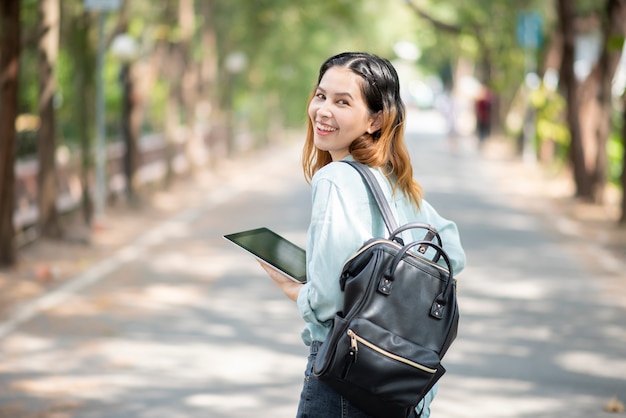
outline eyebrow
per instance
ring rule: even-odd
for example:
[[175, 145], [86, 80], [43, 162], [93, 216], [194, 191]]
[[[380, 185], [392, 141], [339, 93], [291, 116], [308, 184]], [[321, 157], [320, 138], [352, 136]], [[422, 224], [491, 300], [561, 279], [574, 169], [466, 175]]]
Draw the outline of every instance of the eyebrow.
[[[340, 92], [333, 94], [336, 96], [344, 96], [349, 97], [349, 98], [354, 100], [353, 96], [348, 92]], [[319, 86], [316, 88], [323, 93], [327, 93], [327, 91], [323, 88]]]

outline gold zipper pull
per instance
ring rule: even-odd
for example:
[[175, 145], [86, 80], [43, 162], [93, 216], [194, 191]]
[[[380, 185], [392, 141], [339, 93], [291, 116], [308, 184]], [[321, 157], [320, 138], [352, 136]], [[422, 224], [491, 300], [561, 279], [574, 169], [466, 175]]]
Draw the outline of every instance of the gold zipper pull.
[[350, 348], [348, 354], [350, 358], [351, 356], [352, 363], [356, 362], [357, 359], [358, 349], [356, 334], [350, 329], [348, 329], [347, 333], [351, 340], [350, 343]]

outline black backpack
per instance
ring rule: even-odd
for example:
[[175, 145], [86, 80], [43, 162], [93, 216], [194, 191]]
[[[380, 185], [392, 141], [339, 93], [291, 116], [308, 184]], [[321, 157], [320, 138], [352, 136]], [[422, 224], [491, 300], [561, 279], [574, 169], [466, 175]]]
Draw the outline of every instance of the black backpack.
[[[441, 238], [434, 228], [426, 224], [412, 223], [396, 228], [392, 213], [377, 180], [369, 169], [362, 164], [350, 161], [363, 177], [378, 205], [390, 234], [389, 238], [371, 238], [344, 265], [339, 283], [344, 294], [344, 310], [337, 313], [331, 331], [319, 350], [313, 372], [317, 377], [365, 412], [375, 417], [386, 418], [405, 418], [414, 415], [414, 408], [446, 371], [440, 362], [456, 337], [459, 317], [456, 295], [456, 284], [448, 256], [442, 247]], [[398, 234], [412, 228], [425, 228], [425, 239], [404, 244]], [[437, 253], [432, 260], [425, 258], [423, 254], [431, 247]], [[442, 258], [447, 268], [437, 263]]]

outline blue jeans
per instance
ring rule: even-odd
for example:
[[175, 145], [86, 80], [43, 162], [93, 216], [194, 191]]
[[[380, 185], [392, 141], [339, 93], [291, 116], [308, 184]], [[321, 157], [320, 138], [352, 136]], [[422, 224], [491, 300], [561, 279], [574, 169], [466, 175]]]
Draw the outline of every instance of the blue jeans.
[[[311, 346], [310, 352], [305, 373], [303, 388], [301, 394], [296, 418], [373, 418], [357, 408], [335, 391], [324, 383], [318, 380], [313, 373], [313, 368], [315, 361], [321, 342], [315, 340]], [[428, 418], [430, 414], [428, 407], [436, 391], [436, 385], [418, 406], [419, 411], [423, 406], [425, 400], [427, 404], [419, 418]]]

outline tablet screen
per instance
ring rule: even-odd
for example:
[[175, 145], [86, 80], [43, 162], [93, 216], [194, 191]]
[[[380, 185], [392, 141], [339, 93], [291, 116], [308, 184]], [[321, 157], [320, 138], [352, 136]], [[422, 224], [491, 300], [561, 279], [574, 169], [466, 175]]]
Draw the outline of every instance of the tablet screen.
[[234, 243], [258, 258], [284, 273], [293, 279], [302, 283], [306, 282], [306, 255], [305, 250], [301, 248], [267, 228], [260, 228], [231, 234], [224, 235], [224, 238]]

